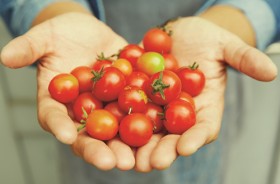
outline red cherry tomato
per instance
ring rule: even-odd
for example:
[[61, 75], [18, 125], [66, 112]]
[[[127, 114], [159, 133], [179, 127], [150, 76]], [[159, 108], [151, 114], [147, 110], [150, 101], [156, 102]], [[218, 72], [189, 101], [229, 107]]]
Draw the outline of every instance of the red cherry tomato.
[[91, 67], [86, 66], [80, 66], [71, 71], [71, 74], [75, 76], [78, 80], [79, 84], [79, 88], [80, 92], [82, 92], [91, 91], [93, 84], [92, 80], [91, 80], [93, 76]]
[[145, 145], [150, 139], [153, 133], [153, 125], [151, 120], [143, 114], [141, 113], [132, 113], [123, 118], [123, 119], [120, 124], [119, 130], [119, 134], [122, 141], [128, 145], [134, 147], [139, 147]]
[[178, 99], [180, 99], [190, 103], [193, 107], [195, 110], [195, 102], [192, 96], [189, 94], [183, 91], [182, 91], [179, 96]]
[[162, 55], [164, 58], [165, 71], [166, 70], [170, 70], [174, 72], [179, 68], [179, 64], [177, 60], [173, 54], [169, 53], [166, 53]]
[[118, 126], [119, 126], [118, 122], [116, 118], [113, 114], [106, 110], [102, 109], [96, 109], [89, 114], [85, 124], [86, 130], [87, 133], [92, 137], [99, 140], [109, 140], [115, 137], [118, 131]]
[[133, 44], [129, 44], [123, 48], [120, 52], [119, 54], [119, 58], [122, 58], [127, 60], [131, 63], [133, 68], [137, 67], [136, 66], [137, 61], [140, 56], [145, 52], [144, 49], [137, 45]]
[[111, 67], [112, 65], [112, 61], [106, 60], [99, 60], [95, 62], [92, 68], [94, 71], [99, 71], [103, 68]]
[[71, 102], [78, 96], [79, 92], [79, 85], [78, 81], [75, 76], [74, 76], [71, 74], [62, 73], [55, 76], [50, 82], [48, 88], [51, 97], [59, 102], [63, 103], [67, 103]]
[[125, 77], [121, 71], [116, 68], [112, 67], [108, 67], [98, 72], [94, 72], [94, 79], [93, 77], [94, 82], [93, 89], [92, 91], [95, 97], [96, 96], [99, 100], [104, 101], [112, 101], [117, 99], [121, 90], [125, 87], [126, 84]]
[[150, 102], [147, 104], [147, 108], [145, 112], [143, 112], [143, 114], [150, 118], [152, 120], [153, 124], [153, 132], [156, 133], [160, 132], [162, 130], [163, 124], [164, 115], [163, 108], [160, 106]]
[[91, 113], [94, 110], [103, 108], [103, 103], [93, 96], [91, 92], [85, 92], [83, 93], [82, 93], [77, 97], [73, 103], [72, 107], [74, 116], [77, 121], [80, 122], [83, 120], [85, 121], [87, 117], [87, 115]]
[[137, 62], [137, 69], [142, 72], [146, 73], [148, 75], [152, 75], [156, 73], [164, 70], [164, 59], [162, 55], [156, 52], [147, 52], [140, 56]]
[[92, 67], [93, 70], [95, 71], [99, 71], [103, 68], [106, 68], [111, 66], [112, 64], [112, 62], [111, 57], [105, 57], [104, 53], [102, 52], [99, 56], [98, 54], [96, 61]]
[[127, 77], [126, 78], [126, 84], [130, 86], [135, 86], [140, 88], [144, 90], [145, 90], [145, 84], [148, 80], [149, 79], [148, 75], [147, 75], [144, 73], [139, 71], [135, 71], [133, 72]]
[[119, 106], [118, 102], [116, 101], [109, 103], [103, 108], [106, 110], [107, 110], [113, 114], [117, 119], [120, 124], [121, 120], [127, 115], [124, 111], [123, 112]]
[[179, 78], [174, 72], [166, 70], [165, 70], [152, 75], [151, 77], [147, 82], [147, 90], [146, 88], [147, 95], [152, 101], [153, 102], [160, 105], [165, 105], [169, 103], [171, 101], [177, 98], [181, 92], [181, 82]]
[[146, 32], [143, 38], [143, 43], [145, 51], [147, 52], [151, 51], [161, 53], [161, 54], [165, 53], [169, 53], [171, 50], [172, 44], [172, 40], [169, 34], [163, 30], [159, 28], [152, 28]]
[[133, 112], [134, 113], [139, 112], [137, 113], [143, 112], [145, 111], [147, 107], [148, 99], [146, 94], [141, 88], [133, 86], [126, 86], [120, 93], [118, 99], [118, 103], [120, 107], [124, 112], [129, 113]]
[[198, 68], [198, 64], [194, 63], [192, 66], [186, 67], [182, 67], [178, 69], [176, 73], [182, 82], [182, 91], [184, 91], [188, 93], [192, 96], [196, 96], [201, 93], [205, 85], [205, 76], [203, 72], [199, 69]]
[[171, 103], [166, 106], [165, 112], [165, 116], [163, 124], [167, 131], [172, 134], [181, 134], [183, 133], [195, 124], [196, 120], [196, 116], [195, 111], [190, 103], [187, 102], [182, 100], [177, 100], [170, 102]]

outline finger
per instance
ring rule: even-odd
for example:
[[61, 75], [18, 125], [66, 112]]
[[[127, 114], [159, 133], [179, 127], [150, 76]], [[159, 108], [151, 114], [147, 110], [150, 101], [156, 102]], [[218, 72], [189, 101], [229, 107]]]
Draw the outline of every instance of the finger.
[[38, 116], [40, 124], [41, 125], [43, 129], [52, 133], [57, 139], [63, 143], [67, 144], [71, 144], [76, 140], [77, 136], [77, 130], [72, 120], [68, 115], [66, 107], [62, 104], [58, 102], [57, 102], [49, 97], [44, 97], [38, 101]]
[[116, 165], [116, 160], [117, 160], [114, 154], [110, 148], [102, 141], [94, 139], [88, 136], [85, 132], [81, 132], [78, 137], [77, 139], [72, 146], [74, 153], [81, 157], [87, 162], [97, 167], [98, 169], [103, 170], [108, 170], [113, 169]]
[[188, 156], [194, 153], [201, 147], [217, 139], [220, 129], [221, 125], [222, 109], [222, 103], [220, 104], [210, 105], [205, 107], [205, 106], [200, 109], [197, 113], [197, 123], [192, 127], [182, 134], [178, 142], [177, 147], [178, 154], [184, 156]]
[[139, 148], [136, 153], [136, 165], [135, 170], [142, 172], [148, 172], [152, 170], [153, 169], [151, 163], [151, 155], [155, 147], [156, 147], [162, 136], [163, 135], [157, 134], [155, 135], [153, 135], [149, 142], [145, 145]]
[[277, 68], [275, 64], [273, 63], [269, 57], [260, 51], [255, 48], [251, 47], [240, 41], [241, 42], [233, 42], [231, 41], [226, 44], [224, 51], [224, 58], [227, 63], [234, 68], [247, 75], [257, 80], [264, 81], [270, 81], [274, 79], [277, 75]]
[[42, 27], [44, 25], [40, 25], [40, 29], [39, 27], [35, 27], [33, 28], [25, 34], [14, 39], [7, 44], [2, 50], [1, 55], [1, 59], [2, 63], [8, 67], [13, 68], [19, 68], [25, 66], [30, 65], [43, 56], [51, 52], [50, 49], [50, 45], [48, 41], [50, 37], [50, 36], [47, 30]]
[[116, 138], [114, 139], [109, 141], [108, 144], [109, 148], [114, 152], [117, 160], [117, 168], [119, 168], [121, 170], [129, 170], [133, 168], [135, 164], [134, 152], [133, 151], [130, 147], [121, 141], [120, 139]]
[[155, 148], [151, 155], [151, 166], [156, 169], [161, 170], [165, 169], [170, 167], [172, 163], [176, 160], [178, 154], [177, 153], [176, 146], [179, 139], [180, 135], [169, 134], [161, 138], [159, 142]]

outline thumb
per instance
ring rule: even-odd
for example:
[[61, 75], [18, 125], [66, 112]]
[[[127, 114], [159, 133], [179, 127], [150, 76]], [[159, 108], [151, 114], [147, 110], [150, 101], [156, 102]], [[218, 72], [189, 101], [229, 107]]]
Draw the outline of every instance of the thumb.
[[1, 54], [1, 60], [4, 65], [11, 68], [18, 68], [33, 64], [36, 61], [43, 56], [50, 52], [49, 49], [49, 44], [48, 40], [49, 36], [46, 30], [44, 29], [40, 26], [33, 28], [25, 34], [16, 38], [12, 40], [2, 49]]
[[250, 46], [242, 42], [233, 42], [231, 41], [226, 44], [224, 52], [224, 58], [227, 63], [234, 68], [243, 73], [257, 80], [264, 81], [270, 81], [276, 78], [277, 74], [277, 68], [276, 66], [269, 57], [262, 52], [257, 49]]

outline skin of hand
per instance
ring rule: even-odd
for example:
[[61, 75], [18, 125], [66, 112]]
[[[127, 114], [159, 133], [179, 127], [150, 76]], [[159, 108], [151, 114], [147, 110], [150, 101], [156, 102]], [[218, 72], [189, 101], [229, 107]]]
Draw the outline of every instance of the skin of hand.
[[13, 40], [2, 50], [1, 59], [4, 65], [13, 68], [17, 68], [29, 65], [40, 59], [38, 63], [38, 116], [41, 127], [50, 132], [60, 141], [67, 144], [71, 144], [74, 152], [91, 164], [102, 170], [107, 170], [116, 167], [122, 170], [135, 169], [142, 172], [147, 172], [153, 169], [167, 169], [179, 155], [187, 156], [192, 154], [205, 144], [209, 143], [217, 138], [220, 127], [223, 112], [224, 94], [226, 79], [226, 65], [230, 65], [240, 71], [256, 79], [266, 81], [272, 80], [276, 75], [277, 71], [275, 67], [265, 55], [241, 41], [237, 36], [211, 23], [200, 18], [182, 18], [172, 24], [173, 36], [173, 48], [172, 52], [178, 59], [182, 66], [191, 64], [194, 60], [200, 64], [200, 68], [205, 72], [207, 80], [205, 89], [201, 95], [195, 98], [197, 109], [197, 124], [181, 136], [177, 135], [168, 135], [164, 136], [160, 134], [154, 135], [148, 144], [136, 150], [132, 149], [117, 138], [106, 143], [91, 138], [83, 131], [78, 134], [76, 130], [78, 123], [74, 124], [72, 120], [68, 115], [66, 107], [50, 98], [47, 88], [49, 82], [54, 75], [64, 72], [69, 72], [78, 65], [91, 65], [99, 53], [104, 52], [106, 56], [115, 53], [127, 43], [109, 28], [92, 16], [76, 13], [67, 13], [44, 22], [34, 27], [24, 35]]
[[179, 155], [184, 156], [188, 156], [194, 153], [201, 147], [217, 139], [220, 130], [224, 105], [224, 96], [227, 76], [225, 67], [229, 66], [259, 81], [271, 81], [277, 76], [277, 68], [265, 54], [255, 48], [250, 46], [234, 34], [209, 21], [199, 17], [189, 17], [187, 18], [182, 18], [170, 24], [170, 28], [173, 32], [172, 36], [173, 42], [172, 52], [178, 60], [181, 66], [186, 66], [190, 65], [195, 61], [199, 64], [199, 68], [205, 73], [206, 79], [206, 84], [204, 89], [201, 94], [194, 98], [196, 104], [197, 120], [195, 125], [181, 135], [155, 135], [148, 144], [139, 149], [136, 153], [136, 169], [143, 172], [147, 172], [153, 169], [158, 169], [160, 170], [168, 168]]
[[69, 73], [76, 67], [82, 65], [91, 66], [101, 52], [108, 56], [116, 53], [128, 43], [115, 33], [106, 25], [91, 15], [80, 13], [66, 13], [45, 21], [33, 27], [25, 34], [14, 39], [3, 48], [1, 55], [1, 60], [3, 64], [11, 68], [18, 68], [30, 65], [38, 60], [37, 71], [38, 103], [38, 117], [41, 127], [45, 130], [51, 133], [61, 142], [72, 146], [74, 152], [88, 162], [100, 169], [105, 170], [111, 169], [117, 167], [122, 170], [130, 169], [134, 167], [135, 161], [134, 154], [131, 148], [117, 139], [112, 140], [108, 143], [90, 138], [84, 131], [77, 133], [77, 127], [79, 123], [73, 121], [68, 114], [66, 106], [52, 99], [49, 94], [48, 89], [48, 85], [50, 81], [56, 74], [63, 73]]

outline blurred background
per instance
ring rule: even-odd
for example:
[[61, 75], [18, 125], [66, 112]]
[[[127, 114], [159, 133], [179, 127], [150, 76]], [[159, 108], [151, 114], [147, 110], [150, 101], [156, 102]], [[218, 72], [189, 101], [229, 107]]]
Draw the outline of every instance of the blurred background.
[[[40, 127], [37, 121], [36, 98], [37, 89], [36, 82], [36, 70], [30, 67], [14, 70], [6, 68], [0, 64], [0, 150], [0, 184], [62, 184], [61, 172], [64, 168], [60, 168], [58, 148], [59, 144], [53, 136], [43, 131]], [[251, 86], [253, 90], [255, 88], [259, 90], [252, 98], [256, 101], [251, 109], [251, 116], [254, 116], [255, 121], [250, 121], [242, 127], [242, 131], [239, 136], [235, 139], [231, 146], [233, 148], [228, 159], [228, 169], [225, 177], [226, 179], [225, 184], [280, 184], [280, 81], [279, 77], [274, 81], [266, 84], [251, 80]], [[274, 44], [268, 48], [267, 54], [273, 59], [280, 70], [280, 44]], [[0, 49], [11, 39], [1, 20], [0, 21]]]

